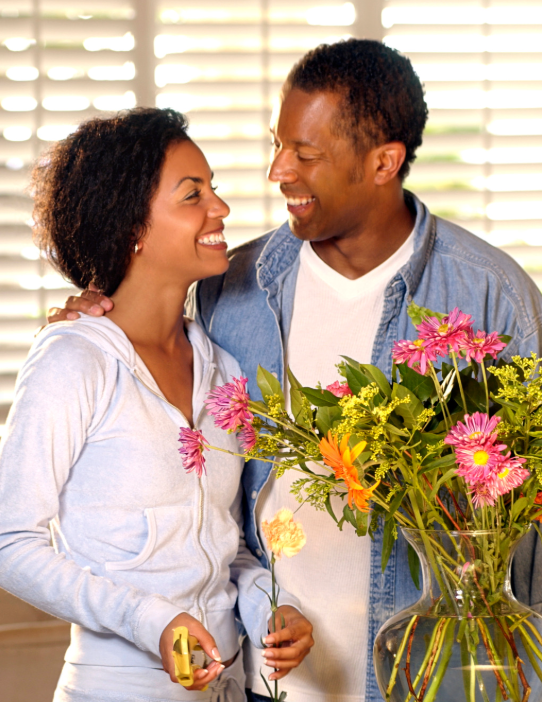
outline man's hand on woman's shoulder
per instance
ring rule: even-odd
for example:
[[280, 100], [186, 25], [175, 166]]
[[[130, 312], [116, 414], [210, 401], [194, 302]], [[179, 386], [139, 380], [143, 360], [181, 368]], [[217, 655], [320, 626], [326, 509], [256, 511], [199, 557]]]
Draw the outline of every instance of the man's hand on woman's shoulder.
[[61, 321], [74, 320], [80, 317], [80, 313], [86, 314], [97, 317], [101, 316], [112, 309], [114, 305], [113, 301], [98, 290], [95, 286], [91, 284], [88, 289], [83, 291], [78, 296], [71, 296], [67, 298], [64, 308], [53, 307], [48, 310], [47, 315], [47, 320], [49, 324]]

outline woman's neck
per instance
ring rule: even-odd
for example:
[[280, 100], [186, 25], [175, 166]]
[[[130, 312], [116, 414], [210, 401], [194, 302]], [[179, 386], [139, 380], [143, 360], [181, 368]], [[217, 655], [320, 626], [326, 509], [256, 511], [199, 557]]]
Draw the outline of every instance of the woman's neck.
[[152, 279], [138, 280], [139, 276], [127, 275], [115, 293], [111, 297], [115, 307], [106, 315], [120, 327], [135, 346], [155, 347], [171, 353], [188, 343], [183, 330], [183, 314], [188, 288], [178, 283], [170, 284]]

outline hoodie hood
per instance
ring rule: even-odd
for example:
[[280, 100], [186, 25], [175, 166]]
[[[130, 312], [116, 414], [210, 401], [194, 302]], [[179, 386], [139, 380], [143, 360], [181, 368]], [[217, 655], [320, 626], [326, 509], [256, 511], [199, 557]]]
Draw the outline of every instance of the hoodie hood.
[[[48, 326], [39, 334], [33, 346], [35, 352], [53, 336], [68, 334], [74, 334], [84, 338], [121, 363], [153, 392], [163, 398], [163, 394], [145, 364], [124, 332], [116, 323], [104, 316], [98, 318], [83, 314], [78, 320], [54, 323]], [[212, 343], [197, 323], [188, 319], [184, 321], [188, 338], [194, 350], [194, 368], [193, 408], [195, 415], [199, 412], [203, 403], [202, 390], [210, 385], [212, 375], [216, 368], [215, 355]]]

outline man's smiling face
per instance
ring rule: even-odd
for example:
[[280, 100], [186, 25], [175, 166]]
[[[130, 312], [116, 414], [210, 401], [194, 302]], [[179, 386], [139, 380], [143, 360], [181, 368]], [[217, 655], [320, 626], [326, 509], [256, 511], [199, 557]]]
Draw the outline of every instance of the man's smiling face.
[[290, 227], [295, 236], [303, 240], [322, 241], [331, 238], [345, 238], [357, 235], [363, 230], [371, 200], [372, 187], [369, 181], [363, 177], [365, 157], [356, 153], [351, 141], [336, 135], [333, 129], [341, 96], [331, 92], [308, 93], [294, 88], [284, 93], [279, 107], [272, 119], [271, 128], [273, 147], [268, 175], [270, 181], [279, 182], [282, 194], [286, 197]]

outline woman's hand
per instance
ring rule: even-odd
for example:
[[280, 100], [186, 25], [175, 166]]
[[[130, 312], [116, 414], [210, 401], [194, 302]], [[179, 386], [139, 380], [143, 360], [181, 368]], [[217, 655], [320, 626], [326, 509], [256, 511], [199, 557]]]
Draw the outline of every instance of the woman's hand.
[[[283, 678], [292, 669], [298, 666], [309, 653], [311, 648], [314, 644], [312, 633], [313, 628], [310, 622], [294, 607], [287, 605], [281, 605], [275, 613], [275, 631], [264, 638], [263, 642], [267, 647], [262, 653], [266, 665], [277, 670], [269, 676], [268, 680], [277, 680]], [[269, 629], [272, 630], [272, 619], [269, 619]], [[286, 625], [282, 628], [281, 614]]]
[[164, 670], [169, 674], [172, 681], [178, 683], [175, 673], [175, 668], [173, 656], [173, 641], [174, 637], [173, 630], [178, 627], [185, 626], [188, 630], [189, 634], [197, 638], [207, 657], [213, 660], [206, 668], [194, 671], [194, 684], [186, 689], [191, 690], [201, 690], [208, 684], [217, 678], [224, 668], [215, 640], [200, 622], [187, 613], [182, 613], [173, 619], [164, 630], [160, 639], [160, 653]]
[[51, 307], [47, 313], [47, 323], [52, 323], [60, 321], [73, 320], [79, 318], [81, 312], [93, 316], [97, 317], [101, 316], [112, 309], [114, 305], [111, 299], [102, 294], [93, 284], [90, 284], [89, 289], [82, 291], [78, 296], [70, 296], [66, 301], [64, 308]]

